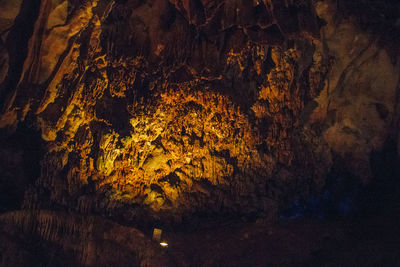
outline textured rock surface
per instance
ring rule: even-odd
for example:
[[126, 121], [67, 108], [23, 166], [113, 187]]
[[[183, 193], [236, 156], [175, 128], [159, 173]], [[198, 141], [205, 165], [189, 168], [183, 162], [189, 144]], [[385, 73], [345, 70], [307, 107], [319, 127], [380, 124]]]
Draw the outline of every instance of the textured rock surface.
[[[311, 116], [311, 123], [317, 123], [324, 119], [327, 125], [323, 135], [324, 139], [332, 150], [348, 160], [354, 175], [366, 182], [372, 178], [369, 166], [369, 157], [372, 151], [379, 151], [388, 137], [398, 130], [399, 115], [398, 96], [400, 72], [400, 63], [397, 58], [392, 58], [389, 52], [378, 45], [378, 41], [365, 33], [361, 32], [357, 27], [345, 21], [338, 24], [334, 22], [334, 11], [331, 6], [326, 3], [318, 3], [317, 12], [327, 22], [327, 26], [323, 28], [324, 41], [330, 57], [334, 57], [334, 62], [326, 81], [325, 88], [317, 99], [318, 107]], [[320, 53], [325, 48], [319, 47]]]
[[[375, 35], [366, 32], [349, 17], [338, 19], [336, 7], [331, 1], [208, 1], [204, 0], [176, 1], [23, 1], [19, 10], [16, 2], [4, 1], [8, 11], [4, 13], [5, 34], [1, 44], [0, 101], [1, 105], [0, 126], [8, 135], [18, 130], [18, 125], [25, 123], [38, 130], [46, 144], [43, 157], [34, 160], [40, 161], [41, 174], [25, 193], [24, 208], [72, 210], [82, 214], [99, 214], [124, 222], [145, 223], [149, 221], [178, 222], [190, 215], [200, 213], [268, 216], [273, 217], [278, 209], [285, 206], [299, 196], [321, 191], [335, 161], [345, 162], [355, 181], [367, 183], [373, 178], [369, 160], [372, 152], [381, 150], [388, 139], [395, 139], [399, 136], [399, 53], [381, 43]], [[22, 25], [18, 15], [30, 17], [31, 24]]]
[[[29, 266], [46, 264], [53, 266], [108, 266], [118, 264], [128, 266], [172, 266], [158, 244], [152, 242], [145, 237], [143, 233], [133, 228], [125, 227], [96, 216], [67, 215], [63, 213], [37, 210], [33, 212], [22, 211], [7, 213], [0, 216], [1, 229], [0, 234], [1, 238], [0, 245], [2, 253], [2, 266]], [[35, 241], [40, 245], [35, 247], [29, 243]]]
[[[0, 261], [6, 266], [46, 265], [67, 266], [104, 266], [113, 265], [146, 266], [173, 266], [168, 254], [183, 266], [220, 264], [223, 255], [243, 264], [267, 262], [289, 264], [287, 254], [297, 263], [307, 263], [316, 258], [321, 266], [325, 262], [355, 265], [365, 265], [370, 240], [376, 240], [377, 265], [394, 263], [396, 251], [392, 248], [387, 255], [379, 244], [387, 245], [391, 235], [383, 231], [384, 240], [367, 224], [366, 248], [359, 249], [357, 261], [336, 242], [355, 244], [354, 233], [361, 235], [356, 228], [348, 236], [342, 226], [317, 232], [318, 238], [290, 234], [284, 230], [275, 234], [259, 224], [244, 234], [240, 245], [232, 244], [219, 253], [226, 240], [235, 242], [234, 234], [214, 229], [215, 237], [208, 247], [209, 237], [197, 234], [202, 243], [196, 253], [195, 245], [187, 246], [178, 235], [170, 237], [177, 249], [167, 254], [132, 225], [147, 232], [153, 225], [183, 228], [202, 224], [202, 217], [251, 219], [260, 218], [258, 222], [270, 222], [294, 203], [295, 210], [309, 199], [311, 214], [325, 204], [314, 203], [330, 194], [332, 203], [345, 213], [349, 208], [352, 191], [362, 191], [358, 200], [366, 213], [384, 209], [390, 225], [396, 225], [392, 214], [399, 214], [400, 132], [399, 81], [400, 69], [398, 5], [395, 1], [362, 0], [358, 1], [265, 0], [261, 1], [165, 0], [147, 1], [125, 0], [0, 0], [0, 239]], [[289, 245], [306, 239], [293, 255]], [[281, 257], [266, 257], [265, 250], [282, 252]], [[331, 259], [327, 251], [339, 251], [340, 259]], [[251, 251], [248, 258], [237, 258], [244, 251]], [[316, 241], [322, 251], [312, 252]], [[325, 234], [332, 237], [332, 242], [323, 238]], [[253, 247], [261, 248], [254, 255]], [[299, 211], [287, 216], [297, 217]]]

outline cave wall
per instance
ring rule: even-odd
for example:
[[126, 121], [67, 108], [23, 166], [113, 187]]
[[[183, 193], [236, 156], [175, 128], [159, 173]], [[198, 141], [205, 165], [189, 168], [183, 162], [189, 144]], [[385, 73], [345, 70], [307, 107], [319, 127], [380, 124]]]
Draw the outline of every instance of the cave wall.
[[[1, 17], [1, 107], [0, 126], [7, 135], [12, 135], [21, 123], [27, 123], [40, 133], [45, 145], [43, 156], [32, 160], [40, 161], [41, 173], [25, 193], [24, 208], [71, 210], [84, 214], [96, 213], [125, 222], [145, 222], [149, 220], [179, 222], [186, 217], [197, 213], [275, 216], [276, 211], [300, 195], [321, 191], [334, 163], [340, 160], [352, 174], [352, 179], [367, 184], [373, 177], [370, 165], [371, 154], [382, 149], [387, 139], [399, 140], [399, 53], [380, 41], [376, 34], [366, 31], [350, 16], [338, 17], [338, 5], [333, 1], [283, 1], [275, 0], [253, 1], [168, 0], [152, 1], [4, 1]], [[20, 23], [26, 16], [33, 22], [28, 25]]]
[[346, 22], [335, 22], [332, 7], [325, 3], [318, 3], [316, 11], [323, 17], [327, 24], [322, 30], [326, 47], [330, 56], [334, 61], [326, 82], [324, 89], [316, 100], [319, 106], [314, 112], [310, 124], [324, 119], [326, 124], [323, 135], [330, 148], [348, 161], [353, 174], [366, 182], [372, 178], [369, 162], [371, 153], [382, 149], [384, 144], [388, 138], [396, 138], [398, 131], [399, 109], [398, 102], [399, 68], [398, 56], [393, 58], [391, 49], [384, 49], [380, 46], [378, 38], [374, 38], [362, 31], [353, 24]]

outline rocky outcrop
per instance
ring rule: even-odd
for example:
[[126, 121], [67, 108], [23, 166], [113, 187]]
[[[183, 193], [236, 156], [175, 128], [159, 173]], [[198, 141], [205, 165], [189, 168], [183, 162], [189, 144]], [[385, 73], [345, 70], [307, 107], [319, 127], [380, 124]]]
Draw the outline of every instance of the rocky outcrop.
[[372, 175], [369, 162], [371, 153], [382, 149], [384, 144], [388, 138], [395, 138], [399, 130], [398, 96], [399, 90], [400, 68], [399, 55], [392, 59], [390, 49], [384, 49], [373, 36], [362, 31], [348, 20], [343, 20], [337, 23], [334, 17], [335, 11], [333, 6], [322, 2], [316, 5], [317, 12], [328, 24], [322, 28], [323, 42], [317, 49], [318, 53], [325, 53], [334, 60], [333, 64], [326, 81], [324, 89], [316, 99], [318, 106], [311, 115], [310, 125], [320, 124], [324, 125], [323, 137], [331, 150], [347, 160], [354, 175], [366, 183], [372, 179]]
[[33, 28], [12, 27], [5, 43], [11, 45], [17, 32], [31, 33], [17, 44], [27, 52], [21, 55], [7, 45], [4, 55], [16, 59], [1, 71], [7, 73], [1, 86], [2, 113], [0, 119], [0, 127], [11, 131], [24, 121], [33, 124], [46, 142], [46, 150], [41, 160], [41, 173], [35, 184], [26, 191], [24, 204], [25, 208], [70, 209], [83, 214], [97, 213], [120, 221], [137, 223], [160, 219], [163, 223], [178, 222], [191, 214], [225, 212], [238, 215], [274, 216], [277, 210], [298, 196], [321, 190], [334, 162], [338, 160], [346, 162], [355, 179], [366, 182], [372, 178], [369, 162], [371, 153], [381, 149], [388, 138], [397, 138], [399, 118], [398, 112], [399, 56], [376, 40], [376, 36], [364, 31], [348, 17], [340, 20], [334, 15], [338, 13], [332, 1], [199, 1], [87, 1], [41, 1], [38, 10], [32, 10]]

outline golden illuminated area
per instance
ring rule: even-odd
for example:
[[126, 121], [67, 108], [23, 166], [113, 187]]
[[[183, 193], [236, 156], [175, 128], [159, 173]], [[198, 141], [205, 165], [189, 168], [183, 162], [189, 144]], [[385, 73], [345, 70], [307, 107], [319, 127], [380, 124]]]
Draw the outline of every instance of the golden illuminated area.
[[[89, 164], [95, 165], [95, 169], [91, 170], [91, 179], [96, 182], [96, 188], [110, 187], [112, 192], [110, 196], [113, 199], [133, 203], [142, 201], [156, 210], [161, 208], [168, 209], [180, 207], [190, 193], [201, 193], [207, 195], [211, 194], [210, 189], [214, 186], [222, 187], [231, 192], [240, 192], [248, 179], [252, 176], [255, 170], [268, 172], [268, 162], [261, 159], [256, 147], [259, 143], [257, 135], [252, 130], [247, 118], [227, 97], [208, 91], [197, 91], [192, 92], [188, 89], [178, 89], [164, 92], [149, 106], [142, 103], [136, 103], [130, 111], [132, 115], [130, 122], [132, 128], [130, 134], [122, 137], [117, 131], [112, 131], [101, 136], [99, 144], [99, 155], [96, 159], [88, 158]], [[87, 181], [88, 173], [80, 172], [82, 182]], [[81, 164], [80, 169], [86, 167]]]
[[[225, 61], [226, 67], [236, 71], [241, 75], [250, 69], [263, 82], [257, 87], [254, 102], [247, 99], [235, 99], [240, 103], [245, 100], [251, 104], [246, 112], [237, 104], [233, 103], [232, 97], [219, 91], [217, 87], [204, 84], [204, 76], [187, 82], [167, 83], [164, 76], [155, 76], [146, 93], [139, 90], [148, 77], [149, 63], [141, 56], [116, 59], [103, 54], [99, 46], [99, 32], [95, 30], [89, 35], [91, 47], [88, 51], [87, 68], [82, 68], [77, 64], [64, 66], [68, 74], [61, 77], [59, 83], [49, 87], [48, 92], [37, 110], [42, 137], [49, 142], [48, 151], [43, 162], [43, 174], [38, 180], [50, 190], [50, 198], [58, 202], [63, 199], [78, 194], [76, 201], [77, 210], [96, 210], [104, 206], [111, 210], [128, 205], [132, 208], [136, 205], [156, 213], [167, 212], [179, 220], [181, 215], [203, 209], [239, 209], [251, 206], [257, 209], [276, 209], [273, 199], [278, 198], [281, 188], [267, 184], [276, 174], [277, 163], [291, 167], [298, 156], [311, 155], [307, 150], [301, 151], [302, 144], [297, 147], [299, 153], [295, 154], [293, 133], [297, 130], [299, 117], [307, 97], [296, 80], [298, 74], [296, 68], [302, 53], [295, 48], [285, 50], [281, 48], [250, 44], [241, 50], [230, 50]], [[82, 57], [77, 46], [71, 50], [71, 57]], [[268, 74], [261, 72], [268, 60], [272, 66]], [[321, 61], [315, 61], [311, 67], [317, 70], [321, 69]], [[80, 193], [87, 191], [95, 191], [96, 198]], [[298, 178], [286, 173], [288, 184]], [[248, 66], [249, 57], [254, 59], [254, 66]], [[69, 191], [57, 190], [63, 184]], [[179, 70], [169, 73], [167, 77], [175, 75]], [[76, 89], [68, 89], [73, 83]]]
[[[323, 88], [323, 76], [327, 71], [325, 58], [317, 59], [319, 29], [314, 13], [299, 13], [300, 17], [312, 16], [308, 24], [288, 20], [292, 16], [280, 17], [276, 11], [291, 9], [275, 0], [267, 5], [261, 1], [249, 1], [245, 6], [234, 0], [222, 3], [197, 1], [198, 7], [188, 2], [173, 1], [44, 1], [37, 11], [38, 18], [32, 27], [32, 38], [26, 41], [26, 63], [13, 67], [13, 73], [21, 72], [21, 77], [9, 82], [18, 85], [16, 91], [7, 95], [6, 111], [0, 117], [0, 127], [13, 127], [20, 121], [31, 121], [45, 144], [43, 155], [40, 159], [40, 175], [24, 194], [24, 205], [51, 209], [52, 205], [85, 213], [94, 212], [130, 222], [140, 219], [149, 220], [170, 217], [179, 222], [185, 216], [195, 213], [267, 214], [273, 216], [278, 206], [294, 197], [302, 186], [313, 187], [315, 173], [322, 176], [331, 162], [319, 163], [320, 154], [327, 146], [316, 139], [315, 146], [308, 146], [315, 133], [304, 129], [304, 108]], [[305, 11], [310, 6], [299, 2]]]

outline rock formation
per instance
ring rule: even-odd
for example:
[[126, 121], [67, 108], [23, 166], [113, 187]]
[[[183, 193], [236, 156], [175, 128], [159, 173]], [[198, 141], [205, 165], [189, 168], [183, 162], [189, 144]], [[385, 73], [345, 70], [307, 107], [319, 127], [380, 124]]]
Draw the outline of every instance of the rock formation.
[[[341, 164], [349, 171], [354, 182], [367, 185], [374, 177], [370, 164], [371, 153], [380, 151], [389, 140], [400, 146], [399, 87], [400, 63], [396, 37], [389, 39], [390, 31], [399, 32], [398, 21], [384, 20], [388, 34], [364, 23], [363, 14], [342, 12], [350, 8], [343, 1], [275, 0], [252, 1], [174, 0], [139, 1], [133, 0], [104, 1], [100, 0], [2, 0], [0, 15], [0, 123], [2, 142], [0, 154], [16, 166], [22, 162], [36, 164], [40, 174], [30, 170], [20, 170], [5, 163], [3, 168], [8, 172], [0, 182], [6, 186], [12, 177], [21, 182], [18, 195], [9, 197], [18, 200], [23, 211], [1, 216], [0, 222], [22, 226], [26, 234], [33, 232], [42, 239], [54, 242], [64, 249], [71, 250], [78, 262], [91, 266], [109, 261], [106, 254], [100, 263], [86, 257], [86, 249], [96, 249], [87, 237], [79, 249], [56, 235], [60, 227], [65, 229], [97, 227], [92, 223], [102, 216], [123, 223], [141, 226], [156, 222], [166, 225], [179, 223], [198, 214], [247, 216], [254, 215], [271, 219], [296, 198], [322, 191], [335, 164]], [[13, 137], [21, 135], [21, 129], [26, 129], [27, 140], [42, 145], [33, 152]], [[143, 252], [119, 243], [136, 256]], [[65, 211], [73, 212], [76, 217], [62, 219]], [[130, 230], [133, 237], [145, 243], [139, 233]], [[110, 235], [121, 230], [120, 226], [111, 226]], [[115, 237], [102, 237], [103, 245]], [[4, 206], [1, 211], [16, 209]], [[376, 25], [382, 25], [376, 14]], [[5, 145], [13, 140], [13, 146]]]

